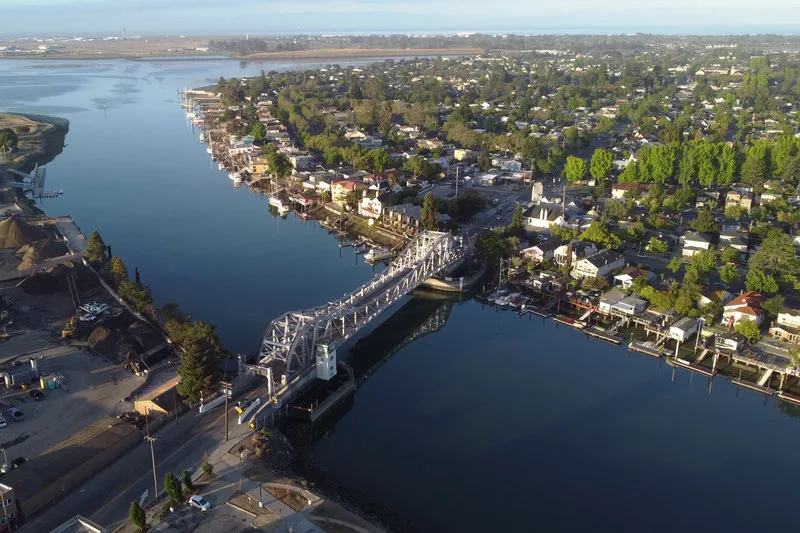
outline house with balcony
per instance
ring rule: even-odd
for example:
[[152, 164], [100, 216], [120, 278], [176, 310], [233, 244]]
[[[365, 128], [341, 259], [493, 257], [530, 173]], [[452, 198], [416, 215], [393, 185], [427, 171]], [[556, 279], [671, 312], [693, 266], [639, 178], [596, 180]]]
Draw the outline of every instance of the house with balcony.
[[796, 344], [800, 344], [800, 310], [787, 308], [783, 308], [778, 314], [775, 321], [770, 325], [769, 334], [782, 340]]
[[571, 272], [572, 277], [579, 279], [587, 277], [592, 278], [607, 276], [617, 269], [625, 266], [625, 258], [620, 254], [612, 250], [605, 250], [580, 260], [575, 263]]
[[553, 240], [545, 241], [535, 246], [527, 248], [521, 251], [520, 255], [530, 258], [533, 262], [541, 262], [547, 259], [553, 259], [556, 250], [563, 245], [559, 240]]
[[747, 191], [742, 191], [732, 190], [727, 193], [725, 201], [725, 208], [736, 207], [741, 207], [747, 210], [748, 214], [754, 203], [754, 197], [752, 193]]
[[690, 257], [702, 251], [708, 251], [711, 247], [711, 240], [704, 235], [698, 232], [686, 232], [681, 238], [681, 242], [683, 246], [682, 251], [682, 255], [685, 257]]
[[553, 258], [556, 263], [561, 266], [569, 264], [573, 265], [580, 260], [595, 254], [599, 251], [595, 244], [590, 242], [576, 240], [570, 243], [561, 245], [554, 250]]
[[401, 231], [416, 230], [419, 228], [421, 219], [421, 207], [410, 203], [391, 206], [387, 206], [383, 208], [383, 216], [382, 223], [387, 226]]
[[374, 189], [370, 188], [364, 192], [358, 207], [358, 214], [365, 217], [375, 219], [380, 217], [384, 208], [388, 203], [388, 192], [384, 189]]
[[563, 207], [558, 204], [554, 204], [543, 202], [539, 203], [529, 207], [523, 211], [523, 220], [526, 227], [530, 229], [549, 230], [551, 225], [563, 226], [564, 221], [563, 214]]
[[741, 294], [726, 304], [724, 308], [722, 324], [732, 327], [737, 323], [744, 320], [755, 321], [759, 326], [763, 321], [765, 314], [761, 306], [764, 300], [763, 295], [756, 291], [746, 291]]

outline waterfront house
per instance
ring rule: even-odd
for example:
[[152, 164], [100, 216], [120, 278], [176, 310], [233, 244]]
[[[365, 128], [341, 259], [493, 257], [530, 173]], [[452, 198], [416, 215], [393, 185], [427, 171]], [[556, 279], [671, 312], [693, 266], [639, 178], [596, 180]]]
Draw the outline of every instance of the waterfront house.
[[358, 214], [368, 218], [376, 219], [382, 214], [384, 206], [388, 203], [388, 194], [385, 189], [369, 189], [364, 192], [358, 207]]
[[541, 202], [529, 207], [523, 211], [523, 220], [526, 227], [533, 230], [540, 229], [544, 229], [549, 230], [551, 225], [562, 226], [564, 221], [563, 214], [563, 207], [560, 205]]
[[533, 262], [541, 262], [547, 259], [552, 259], [554, 256], [555, 250], [561, 246], [561, 241], [553, 239], [555, 240], [545, 241], [535, 246], [527, 248], [521, 251], [520, 255], [530, 258]]
[[700, 324], [698, 320], [688, 317], [683, 317], [669, 327], [669, 337], [682, 343], [689, 339], [698, 332]]
[[683, 246], [682, 255], [685, 257], [690, 257], [699, 252], [709, 250], [711, 246], [711, 242], [709, 238], [697, 232], [687, 232], [680, 238]]
[[579, 241], [575, 240], [570, 243], [561, 245], [554, 251], [553, 260], [559, 265], [573, 265], [578, 261], [589, 256], [596, 254], [598, 250], [595, 244], [587, 241]]
[[262, 175], [268, 173], [268, 161], [266, 156], [262, 156], [250, 156], [250, 171], [252, 175], [257, 176]]
[[647, 301], [633, 296], [629, 296], [619, 289], [611, 289], [605, 293], [600, 297], [598, 306], [600, 313], [608, 315], [612, 314], [629, 316], [636, 315], [643, 313], [647, 307]]
[[769, 334], [782, 340], [797, 344], [800, 344], [800, 310], [787, 308], [783, 308], [778, 314], [775, 320], [770, 327]]
[[406, 203], [394, 206], [388, 206], [383, 208], [383, 224], [399, 230], [418, 230], [421, 218], [421, 206], [414, 205], [410, 203]]
[[746, 339], [740, 334], [733, 332], [729, 332], [722, 334], [717, 334], [715, 337], [715, 349], [735, 352], [740, 352], [746, 344]]
[[635, 279], [639, 277], [644, 277], [651, 281], [655, 281], [656, 277], [654, 273], [649, 271], [630, 266], [626, 266], [621, 273], [614, 276], [614, 283], [621, 285], [623, 289], [627, 289], [631, 287]]
[[359, 180], [351, 178], [346, 179], [333, 182], [331, 186], [331, 192], [332, 200], [336, 203], [344, 202], [348, 193], [355, 190], [363, 190], [368, 187]]
[[314, 157], [307, 153], [299, 152], [290, 156], [290, 160], [292, 165], [294, 169], [298, 170], [302, 170], [313, 169], [315, 166], [315, 161]]
[[595, 278], [609, 275], [615, 269], [622, 268], [625, 264], [625, 260], [623, 256], [617, 252], [610, 250], [605, 250], [576, 262], [570, 274], [575, 278], [580, 279], [586, 277]]
[[722, 323], [730, 327], [743, 320], [755, 321], [759, 326], [762, 322], [765, 314], [761, 306], [764, 300], [763, 294], [755, 291], [746, 291], [741, 294], [729, 302], [724, 306], [723, 319]]

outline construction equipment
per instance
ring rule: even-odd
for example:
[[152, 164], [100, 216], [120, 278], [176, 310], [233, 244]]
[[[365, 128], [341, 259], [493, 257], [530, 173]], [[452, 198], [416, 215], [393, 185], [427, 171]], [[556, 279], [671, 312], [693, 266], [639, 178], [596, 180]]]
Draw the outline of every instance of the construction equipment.
[[62, 338], [69, 338], [73, 337], [75, 333], [76, 323], [76, 318], [74, 315], [70, 320], [70, 321], [62, 330], [62, 335], [61, 333]]

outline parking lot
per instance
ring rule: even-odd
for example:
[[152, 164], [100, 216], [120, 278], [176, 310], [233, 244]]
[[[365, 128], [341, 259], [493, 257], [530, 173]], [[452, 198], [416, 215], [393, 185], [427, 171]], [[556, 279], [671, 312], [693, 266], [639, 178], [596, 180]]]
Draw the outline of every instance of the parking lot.
[[[44, 400], [38, 401], [30, 395], [31, 388], [40, 389], [38, 379], [23, 391], [19, 385], [8, 389], [0, 379], [0, 412], [8, 424], [0, 430], [0, 447], [5, 448], [9, 462], [18, 457], [30, 458], [39, 454], [102, 416], [115, 415], [132, 408], [132, 404], [121, 401], [145, 380], [96, 355], [88, 353], [84, 343], [67, 342], [61, 339], [61, 330], [75, 310], [67, 291], [58, 291], [40, 295], [28, 294], [10, 284], [0, 284], [0, 291], [13, 299], [14, 323], [7, 329], [11, 337], [0, 345], [0, 365], [7, 369], [31, 368], [31, 357], [36, 361], [40, 375], [57, 374], [63, 378], [64, 387], [43, 391]], [[24, 422], [14, 422], [7, 411], [12, 405], [24, 413]]]

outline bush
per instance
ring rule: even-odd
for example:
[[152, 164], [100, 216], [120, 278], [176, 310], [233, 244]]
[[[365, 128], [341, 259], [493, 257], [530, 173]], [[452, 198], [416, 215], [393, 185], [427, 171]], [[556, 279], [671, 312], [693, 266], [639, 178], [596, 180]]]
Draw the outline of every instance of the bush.
[[184, 486], [187, 491], [194, 491], [195, 487], [193, 483], [191, 478], [191, 474], [184, 468], [182, 475], [182, 482]]
[[201, 468], [205, 475], [210, 478], [213, 474], [213, 465], [212, 465], [206, 461], [201, 466]]
[[131, 523], [132, 523], [142, 531], [143, 531], [147, 528], [146, 519], [146, 515], [144, 510], [139, 504], [135, 501], [131, 503], [129, 510], [129, 519]]

